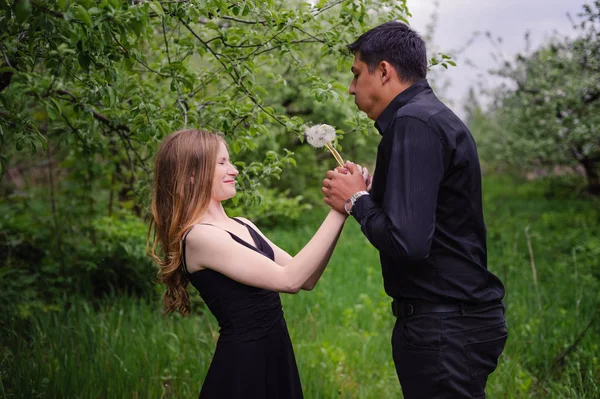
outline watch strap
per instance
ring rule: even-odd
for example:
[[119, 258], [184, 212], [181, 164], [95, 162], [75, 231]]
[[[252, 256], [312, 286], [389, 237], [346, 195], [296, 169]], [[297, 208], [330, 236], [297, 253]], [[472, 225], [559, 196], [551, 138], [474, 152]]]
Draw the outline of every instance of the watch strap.
[[366, 191], [358, 191], [349, 198], [344, 205], [344, 208], [349, 215], [351, 215], [356, 201], [361, 197], [364, 195], [370, 195], [370, 193]]

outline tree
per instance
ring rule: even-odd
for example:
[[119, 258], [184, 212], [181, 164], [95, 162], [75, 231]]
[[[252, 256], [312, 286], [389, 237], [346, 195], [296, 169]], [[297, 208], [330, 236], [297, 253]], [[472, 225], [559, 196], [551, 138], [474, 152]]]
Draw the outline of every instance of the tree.
[[[51, 158], [76, 165], [88, 175], [77, 182], [109, 187], [111, 199], [115, 191], [123, 204], [150, 173], [150, 158], [158, 141], [170, 132], [188, 126], [198, 126], [225, 133], [235, 155], [255, 150], [262, 137], [269, 137], [273, 130], [300, 139], [304, 120], [273, 101], [293, 76], [297, 84], [308, 88], [316, 103], [339, 108], [340, 93], [346, 89], [327, 75], [315, 73], [322, 59], [334, 60], [328, 63], [342, 69], [350, 59], [340, 56], [346, 43], [363, 31], [381, 15], [372, 10], [384, 10], [386, 19], [403, 19], [407, 12], [405, 1], [391, 7], [380, 1], [322, 1], [315, 4], [307, 2], [250, 1], [236, 2], [221, 1], [67, 0], [0, 0], [2, 32], [2, 65], [0, 81], [0, 160], [5, 171], [9, 157], [21, 158], [9, 148], [13, 143], [18, 151], [28, 147], [33, 152], [42, 147], [50, 152]], [[270, 176], [278, 176], [286, 165], [294, 162], [289, 153], [281, 150], [275, 153], [253, 154], [252, 166], [241, 163], [240, 185], [246, 199], [255, 197], [257, 183]], [[366, 131], [368, 126], [359, 119], [354, 125], [356, 130]], [[346, 115], [357, 114], [347, 101]], [[88, 186], [85, 192], [97, 194]]]
[[595, 1], [593, 5], [585, 5], [580, 24], [574, 24], [577, 34], [575, 38], [554, 38], [550, 43], [528, 55], [518, 55], [513, 63], [507, 62], [496, 73], [512, 82], [511, 88], [503, 88], [496, 92], [493, 108], [486, 114], [480, 114], [477, 125], [477, 115], [472, 115], [476, 120], [474, 129], [484, 158], [521, 166], [580, 165], [585, 171], [589, 192], [600, 196], [600, 1]]
[[[0, 185], [0, 238], [1, 271], [14, 282], [14, 294], [29, 286], [33, 297], [48, 299], [67, 288], [82, 293], [126, 290], [140, 292], [149, 287], [135, 287], [135, 282], [150, 283], [153, 269], [144, 252], [143, 219], [151, 180], [152, 158], [158, 144], [167, 133], [186, 127], [198, 127], [224, 133], [241, 172], [238, 181], [241, 201], [228, 204], [236, 212], [251, 210], [250, 216], [261, 221], [271, 217], [297, 217], [303, 211], [297, 193], [286, 194], [289, 187], [264, 188], [298, 160], [319, 156], [314, 149], [301, 145], [303, 126], [308, 121], [334, 124], [346, 131], [365, 132], [373, 128], [371, 122], [358, 115], [345, 86], [336, 81], [343, 69], [347, 77], [352, 59], [344, 52], [346, 44], [381, 19], [403, 19], [407, 12], [404, 0], [393, 4], [377, 0], [287, 1], [161, 0], [0, 0], [0, 161], [3, 176]], [[325, 169], [298, 167], [297, 172], [320, 176]], [[359, 142], [360, 133], [347, 136]], [[264, 199], [264, 205], [247, 207]]]

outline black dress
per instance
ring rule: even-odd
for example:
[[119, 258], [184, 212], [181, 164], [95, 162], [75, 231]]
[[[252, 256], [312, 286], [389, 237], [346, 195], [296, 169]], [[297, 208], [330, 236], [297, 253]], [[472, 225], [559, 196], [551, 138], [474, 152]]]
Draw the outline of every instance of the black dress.
[[[221, 329], [215, 352], [200, 393], [200, 399], [225, 398], [303, 398], [302, 390], [292, 346], [283, 314], [279, 293], [239, 283], [222, 274], [210, 269], [204, 269], [187, 274], [191, 283], [198, 291], [209, 309], [216, 318]], [[273, 250], [263, 238], [249, 226], [239, 220], [233, 219], [248, 228], [256, 247], [249, 244], [232, 233], [228, 232], [235, 241], [274, 260]], [[183, 239], [183, 265], [185, 269], [185, 244], [186, 234]]]

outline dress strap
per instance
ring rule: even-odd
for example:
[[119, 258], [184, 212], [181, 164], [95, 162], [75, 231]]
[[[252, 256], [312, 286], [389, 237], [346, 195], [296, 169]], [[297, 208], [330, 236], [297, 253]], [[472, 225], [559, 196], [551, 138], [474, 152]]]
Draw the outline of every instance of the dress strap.
[[260, 237], [260, 233], [259, 235], [258, 232], [248, 224], [237, 218], [231, 218], [240, 224], [246, 227], [249, 231], [253, 239], [256, 241], [258, 239], [255, 237]]
[[246, 226], [246, 227], [250, 227], [250, 226], [241, 220], [235, 217], [231, 218], [240, 224]]
[[254, 242], [254, 245], [252, 245], [228, 230], [222, 228], [213, 224], [207, 223], [197, 223], [197, 225], [209, 225], [222, 230], [226, 232], [231, 236], [233, 240], [246, 247], [253, 250], [257, 251], [261, 253], [263, 252], [259, 245], [259, 241], [261, 240], [260, 236], [247, 224], [236, 218], [231, 218], [239, 223], [243, 225], [248, 229], [251, 236]]
[[273, 250], [266, 240], [263, 237], [260, 233], [251, 226], [243, 221], [236, 218], [231, 218], [241, 224], [245, 226], [249, 232], [255, 244], [257, 249], [268, 257], [272, 260], [274, 260], [274, 254]]

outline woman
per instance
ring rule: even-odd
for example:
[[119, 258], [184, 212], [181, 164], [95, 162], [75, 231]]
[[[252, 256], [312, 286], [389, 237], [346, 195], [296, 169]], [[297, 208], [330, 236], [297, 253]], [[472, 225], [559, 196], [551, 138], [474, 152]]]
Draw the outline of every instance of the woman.
[[[238, 172], [230, 161], [223, 137], [209, 132], [190, 129], [176, 132], [166, 138], [156, 156], [154, 190], [152, 203], [154, 238], [151, 252], [160, 265], [159, 280], [167, 286], [164, 298], [166, 312], [178, 311], [184, 315], [189, 312], [189, 299], [186, 288], [191, 281], [220, 325], [220, 334], [215, 353], [200, 393], [200, 398], [302, 398], [302, 391], [291, 342], [283, 315], [279, 292], [296, 293], [301, 289], [311, 290], [320, 278], [331, 256], [346, 218], [345, 214], [332, 210], [311, 240], [294, 258], [274, 244], [249, 220], [242, 218], [228, 218], [221, 203], [236, 194], [235, 181]], [[158, 243], [162, 248], [164, 256], [158, 258], [156, 251]]]

